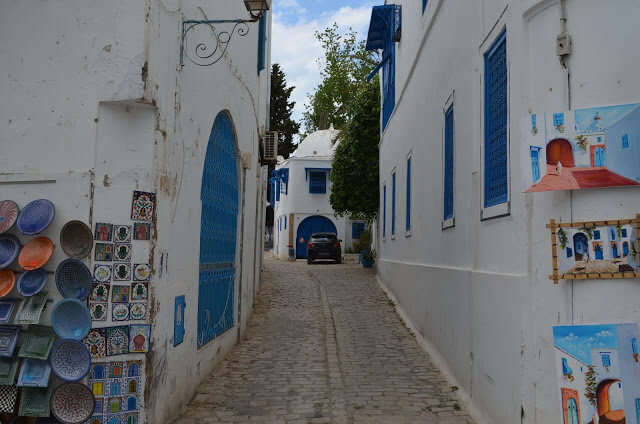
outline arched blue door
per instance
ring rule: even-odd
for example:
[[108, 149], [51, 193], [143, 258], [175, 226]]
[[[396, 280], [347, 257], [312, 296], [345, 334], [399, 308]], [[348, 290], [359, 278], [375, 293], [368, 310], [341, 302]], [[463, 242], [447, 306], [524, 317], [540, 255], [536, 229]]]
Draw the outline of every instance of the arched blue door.
[[600, 245], [596, 245], [595, 248], [595, 259], [598, 260], [602, 260], [603, 258], [603, 253], [602, 248]]
[[330, 219], [322, 216], [312, 216], [303, 220], [298, 227], [296, 239], [296, 258], [301, 259], [307, 258], [307, 244], [311, 234], [319, 232], [332, 232], [338, 234], [335, 226]]
[[537, 182], [540, 178], [539, 159], [539, 153], [538, 149], [531, 148], [530, 152], [531, 160], [532, 172], [532, 176], [533, 182]]
[[599, 147], [595, 149], [594, 154], [594, 166], [598, 167], [601, 166], [605, 166], [605, 150], [601, 147]]
[[580, 424], [578, 418], [578, 413], [577, 404], [575, 400], [576, 399], [570, 398], [568, 402], [568, 424]]
[[623, 244], [623, 256], [626, 257], [629, 255], [629, 246], [628, 242], [625, 241]]
[[612, 257], [614, 258], [619, 258], [618, 247], [617, 243], [612, 243]]
[[204, 345], [233, 326], [234, 320], [235, 262], [237, 234], [238, 200], [238, 183], [235, 148], [235, 133], [227, 113], [221, 112], [216, 117], [209, 139], [202, 177], [201, 194], [202, 213], [201, 220], [197, 343], [199, 347]]
[[576, 261], [580, 261], [588, 257], [588, 241], [587, 236], [583, 233], [578, 233], [573, 236], [573, 240], [575, 252], [575, 257]]

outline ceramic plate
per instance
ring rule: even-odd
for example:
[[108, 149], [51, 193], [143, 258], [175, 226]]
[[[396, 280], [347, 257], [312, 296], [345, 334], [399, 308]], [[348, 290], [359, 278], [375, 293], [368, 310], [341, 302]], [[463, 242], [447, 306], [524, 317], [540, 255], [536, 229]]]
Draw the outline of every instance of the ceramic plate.
[[22, 274], [18, 280], [17, 285], [17, 289], [20, 294], [25, 297], [29, 297], [34, 295], [40, 292], [45, 286], [47, 282], [47, 275], [46, 271], [41, 268], [31, 271], [27, 271]]
[[40, 268], [46, 264], [53, 254], [54, 246], [51, 240], [46, 237], [38, 237], [27, 243], [22, 249], [18, 258], [19, 265], [26, 270], [34, 270]]
[[9, 323], [11, 317], [16, 305], [19, 300], [17, 299], [0, 299], [0, 324], [4, 324]]
[[91, 328], [92, 321], [89, 309], [84, 303], [74, 298], [66, 298], [58, 302], [54, 307], [51, 316], [52, 325], [57, 335], [63, 339], [68, 339], [81, 340], [86, 336]]
[[21, 250], [20, 241], [17, 237], [11, 234], [7, 234], [0, 236], [0, 269], [3, 269], [9, 266], [18, 256]]
[[55, 418], [64, 423], [71, 424], [79, 424], [84, 422], [90, 418], [94, 411], [95, 407], [95, 399], [93, 394], [87, 386], [79, 383], [65, 383], [55, 389], [51, 398], [51, 411]]
[[51, 223], [55, 215], [55, 207], [49, 200], [43, 199], [39, 199], [27, 204], [20, 213], [17, 220], [17, 227], [20, 232], [26, 235], [33, 235], [38, 234], [45, 230]]
[[60, 340], [53, 348], [49, 360], [50, 365], [52, 370], [57, 377], [65, 381], [77, 381], [82, 379], [88, 374], [91, 364], [91, 356], [89, 351], [85, 345], [77, 340]]
[[16, 221], [19, 214], [19, 210], [18, 205], [14, 202], [10, 200], [4, 200], [0, 202], [0, 234], [5, 232], [12, 228]]
[[58, 290], [63, 297], [68, 298], [76, 298], [82, 300], [87, 299], [91, 292], [92, 288], [92, 276], [90, 271], [86, 265], [81, 261], [77, 259], [70, 258], [63, 261], [58, 265], [55, 275], [55, 279]]
[[49, 382], [51, 372], [51, 368], [48, 361], [28, 358], [23, 361], [21, 369], [19, 374], [17, 386], [20, 387], [47, 387]]
[[9, 294], [15, 285], [16, 277], [15, 279], [15, 274], [12, 270], [8, 269], [0, 270], [0, 297], [3, 297]]
[[13, 357], [13, 356], [20, 331], [20, 326], [0, 326], [0, 357], [9, 358]]

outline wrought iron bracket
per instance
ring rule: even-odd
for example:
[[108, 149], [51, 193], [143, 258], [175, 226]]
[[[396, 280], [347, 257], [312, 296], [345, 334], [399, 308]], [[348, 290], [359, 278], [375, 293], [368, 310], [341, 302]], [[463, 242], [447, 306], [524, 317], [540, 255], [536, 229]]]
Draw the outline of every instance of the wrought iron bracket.
[[[182, 23], [182, 29], [180, 51], [180, 67], [184, 66], [187, 59], [199, 66], [210, 66], [218, 62], [224, 55], [235, 33], [243, 37], [247, 35], [249, 31], [248, 23], [257, 21], [257, 19], [220, 20], [184, 20]], [[209, 25], [216, 39], [211, 41], [215, 43], [215, 48], [209, 48], [206, 42], [201, 42], [195, 45], [190, 54], [187, 44], [187, 36], [192, 29], [201, 25]], [[219, 30], [214, 26], [218, 24], [234, 24], [230, 30]]]

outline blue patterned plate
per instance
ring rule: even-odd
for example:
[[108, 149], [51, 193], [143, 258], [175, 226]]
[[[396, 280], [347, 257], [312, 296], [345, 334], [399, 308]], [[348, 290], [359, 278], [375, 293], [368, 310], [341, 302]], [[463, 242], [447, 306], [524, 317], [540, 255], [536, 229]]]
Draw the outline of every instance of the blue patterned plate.
[[85, 377], [89, 372], [91, 365], [91, 359], [90, 352], [84, 344], [75, 340], [68, 339], [59, 341], [53, 348], [49, 358], [49, 362], [54, 373], [57, 377], [65, 381], [78, 381]]
[[92, 291], [92, 276], [91, 272], [83, 262], [77, 259], [70, 258], [63, 261], [58, 265], [55, 274], [55, 280], [58, 291], [66, 298], [76, 298], [85, 301]]
[[17, 227], [20, 232], [26, 235], [33, 235], [38, 234], [45, 230], [50, 225], [54, 218], [55, 214], [55, 207], [48, 199], [38, 199], [27, 204], [20, 212], [17, 221]]
[[11, 317], [16, 305], [19, 300], [17, 299], [0, 299], [0, 324], [4, 324], [9, 323]]
[[47, 361], [30, 358], [28, 358], [23, 361], [21, 369], [19, 374], [17, 386], [20, 387], [47, 387], [49, 382], [51, 371], [51, 367]]
[[26, 297], [30, 297], [38, 293], [43, 289], [47, 282], [47, 274], [45, 270], [41, 268], [37, 268], [39, 269], [24, 272], [20, 277], [17, 282], [17, 289], [20, 295]]
[[9, 266], [18, 256], [21, 248], [20, 241], [17, 237], [11, 234], [7, 234], [0, 236], [0, 269], [3, 269]]
[[20, 331], [20, 326], [0, 326], [0, 357], [10, 358], [13, 356]]
[[54, 307], [51, 316], [52, 325], [57, 335], [63, 339], [68, 339], [81, 340], [87, 335], [91, 328], [92, 321], [89, 309], [84, 303], [74, 298], [69, 298], [59, 301]]

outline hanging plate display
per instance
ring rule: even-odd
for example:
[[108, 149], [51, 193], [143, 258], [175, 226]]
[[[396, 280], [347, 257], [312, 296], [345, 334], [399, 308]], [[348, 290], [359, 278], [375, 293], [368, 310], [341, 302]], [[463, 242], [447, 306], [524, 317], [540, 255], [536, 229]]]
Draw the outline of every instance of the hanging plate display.
[[18, 205], [14, 202], [10, 200], [4, 200], [0, 202], [0, 234], [1, 234], [11, 229], [15, 223], [18, 217], [19, 213], [19, 209]]
[[92, 321], [89, 309], [84, 303], [74, 298], [66, 298], [58, 302], [54, 307], [51, 316], [51, 320], [54, 330], [59, 337], [63, 339], [67, 339], [82, 340], [88, 333], [91, 328]]
[[49, 406], [52, 389], [51, 385], [47, 388], [26, 388], [22, 389], [19, 411], [19, 416], [40, 417], [48, 417], [50, 414], [50, 410]]
[[48, 296], [48, 291], [42, 291], [37, 294], [28, 298], [20, 304], [14, 320], [14, 324], [36, 324], [39, 322], [42, 311], [46, 303]]
[[0, 299], [0, 324], [4, 324], [9, 323], [11, 317], [16, 305], [19, 300], [17, 299]]
[[13, 271], [9, 269], [0, 270], [0, 297], [3, 297], [9, 294], [15, 285], [16, 280], [15, 275]]
[[48, 387], [51, 372], [51, 368], [48, 361], [28, 358], [23, 361], [19, 375], [17, 386], [20, 387]]
[[18, 256], [21, 250], [20, 241], [17, 237], [11, 234], [6, 234], [1, 236], [0, 237], [0, 269], [7, 268]]
[[76, 298], [85, 301], [90, 294], [92, 289], [92, 276], [90, 271], [84, 263], [77, 259], [70, 258], [63, 261], [58, 265], [55, 275], [55, 279], [58, 290], [63, 297], [68, 298]]
[[48, 200], [44, 199], [40, 199], [31, 202], [24, 207], [20, 213], [17, 220], [17, 227], [20, 232], [26, 235], [33, 235], [38, 234], [45, 230], [50, 225], [54, 218], [55, 214], [55, 206]]
[[4, 385], [0, 387], [0, 413], [4, 413], [13, 414], [15, 410], [16, 403], [18, 390], [16, 386], [10, 385]]
[[69, 257], [81, 259], [87, 257], [91, 251], [93, 246], [93, 234], [90, 228], [84, 223], [81, 221], [75, 220], [66, 223], [63, 227], [60, 234], [60, 240], [62, 249]]
[[45, 237], [38, 237], [27, 243], [22, 249], [18, 258], [19, 265], [26, 270], [34, 270], [40, 268], [46, 264], [53, 254], [54, 246], [51, 240]]
[[27, 271], [22, 274], [18, 280], [17, 285], [17, 289], [20, 294], [25, 297], [30, 297], [40, 292], [45, 286], [47, 282], [47, 274], [45, 270], [41, 268], [31, 271]]
[[37, 325], [31, 325], [26, 333], [19, 351], [18, 356], [22, 357], [47, 360], [55, 339], [55, 333], [52, 327]]
[[20, 331], [20, 326], [0, 326], [0, 357], [7, 358], [11, 358], [13, 356]]
[[78, 381], [85, 377], [89, 372], [91, 364], [91, 356], [89, 351], [83, 343], [75, 340], [68, 339], [62, 340], [56, 343], [51, 352], [49, 359], [49, 363], [54, 374], [59, 378], [65, 381]]
[[78, 424], [83, 423], [90, 418], [94, 411], [95, 407], [95, 399], [93, 394], [89, 388], [83, 384], [77, 383], [64, 383], [55, 389], [51, 398], [51, 412], [56, 419], [66, 424]]

